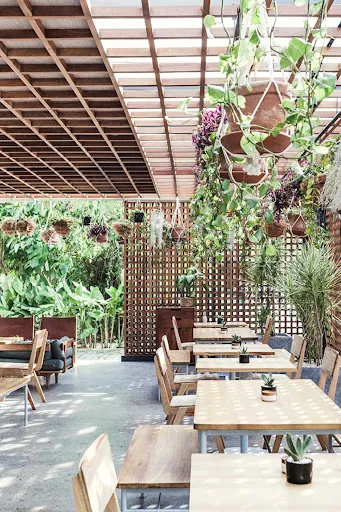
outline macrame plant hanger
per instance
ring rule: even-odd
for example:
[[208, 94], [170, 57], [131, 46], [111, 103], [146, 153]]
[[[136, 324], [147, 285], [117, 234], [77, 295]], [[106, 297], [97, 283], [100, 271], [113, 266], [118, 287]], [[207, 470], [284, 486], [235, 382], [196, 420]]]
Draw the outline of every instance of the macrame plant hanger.
[[174, 212], [172, 217], [171, 226], [172, 240], [176, 242], [178, 242], [182, 241], [185, 235], [185, 228], [181, 211], [179, 198], [177, 195], [176, 200], [176, 204]]

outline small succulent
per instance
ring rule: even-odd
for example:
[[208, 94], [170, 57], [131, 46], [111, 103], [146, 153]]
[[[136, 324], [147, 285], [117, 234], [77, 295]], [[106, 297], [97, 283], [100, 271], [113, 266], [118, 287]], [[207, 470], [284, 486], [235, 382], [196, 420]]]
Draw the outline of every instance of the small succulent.
[[233, 334], [232, 337], [232, 343], [236, 343], [240, 344], [241, 342], [241, 337], [235, 334]]
[[304, 459], [310, 445], [312, 441], [312, 436], [307, 436], [302, 442], [301, 438], [297, 438], [296, 447], [294, 443], [290, 434], [287, 432], [286, 438], [287, 444], [287, 448], [284, 449], [285, 453], [290, 457], [296, 462], [300, 462]]
[[268, 374], [270, 375], [262, 374], [261, 377], [263, 381], [265, 386], [270, 388], [273, 387], [274, 383], [274, 379], [272, 375], [272, 373]]
[[240, 355], [247, 355], [248, 351], [247, 345], [246, 344], [242, 344], [240, 347]]

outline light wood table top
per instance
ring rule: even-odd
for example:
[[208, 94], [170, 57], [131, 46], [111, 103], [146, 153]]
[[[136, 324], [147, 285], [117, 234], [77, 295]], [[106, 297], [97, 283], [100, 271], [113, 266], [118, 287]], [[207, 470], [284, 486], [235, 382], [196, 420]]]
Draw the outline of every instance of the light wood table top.
[[196, 370], [198, 373], [207, 372], [221, 373], [236, 372], [238, 373], [243, 372], [254, 372], [277, 373], [285, 372], [286, 373], [296, 373], [297, 370], [295, 365], [288, 360], [281, 357], [274, 357], [264, 358], [250, 357], [249, 363], [240, 363], [239, 358], [199, 358], [196, 363]]
[[263, 512], [270, 507], [274, 506], [281, 512], [340, 512], [341, 462], [341, 454], [318, 454], [312, 453], [313, 465], [313, 476], [312, 483], [307, 485], [295, 485], [287, 483], [285, 475], [281, 473], [281, 456], [276, 454], [250, 454], [246, 455], [222, 454], [196, 454], [192, 456], [190, 495], [190, 512]]
[[23, 341], [24, 339], [23, 337], [15, 336], [11, 337], [0, 337], [0, 343], [5, 344], [10, 344]]
[[[231, 344], [214, 344], [198, 344], [194, 345], [193, 350], [193, 354], [196, 356], [235, 356], [239, 356], [239, 348], [232, 348]], [[268, 345], [263, 343], [251, 343], [247, 345], [248, 349], [248, 353], [251, 355], [275, 355], [275, 350]]]
[[195, 342], [206, 341], [227, 342], [232, 341], [232, 336], [236, 335], [240, 336], [242, 340], [252, 340], [259, 339], [255, 332], [248, 327], [240, 327], [228, 328], [226, 332], [221, 332], [220, 327], [214, 327], [210, 328], [193, 328], [193, 338]]
[[[215, 322], [195, 322], [194, 325], [195, 328], [210, 328], [219, 327], [222, 325]], [[241, 321], [228, 321], [224, 323], [226, 327], [232, 327], [230, 328], [237, 327], [246, 327], [249, 325], [245, 322]]]
[[201, 430], [225, 430], [280, 431], [341, 430], [341, 409], [314, 383], [310, 380], [299, 379], [295, 380], [274, 378], [278, 397], [275, 402], [265, 402], [261, 400], [261, 380], [209, 381], [198, 381], [194, 421], [194, 428]]
[[124, 489], [145, 488], [189, 488], [190, 474], [191, 454], [198, 453], [198, 434], [191, 425], [139, 425], [135, 431], [118, 478], [118, 488]]
[[2, 397], [7, 395], [23, 387], [29, 383], [31, 379], [31, 375], [27, 377], [16, 377], [4, 378], [0, 378], [0, 396]]

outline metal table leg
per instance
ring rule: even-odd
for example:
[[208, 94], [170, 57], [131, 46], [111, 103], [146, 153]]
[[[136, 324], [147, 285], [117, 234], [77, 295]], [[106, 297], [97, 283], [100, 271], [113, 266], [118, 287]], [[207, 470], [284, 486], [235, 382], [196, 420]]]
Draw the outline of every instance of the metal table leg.
[[207, 432], [203, 430], [200, 430], [199, 433], [199, 449], [200, 453], [207, 453]]
[[127, 491], [125, 489], [121, 489], [121, 512], [127, 512]]
[[24, 426], [27, 426], [28, 422], [28, 385], [27, 383], [24, 387]]
[[248, 435], [241, 435], [240, 438], [240, 453], [248, 453]]
[[328, 436], [328, 452], [330, 453], [334, 453], [333, 444], [333, 437], [330, 433]]

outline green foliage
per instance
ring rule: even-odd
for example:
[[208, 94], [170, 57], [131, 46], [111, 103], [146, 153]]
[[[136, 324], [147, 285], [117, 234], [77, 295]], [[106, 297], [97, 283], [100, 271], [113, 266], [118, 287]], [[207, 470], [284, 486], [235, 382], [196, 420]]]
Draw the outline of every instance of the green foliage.
[[[78, 316], [79, 337], [84, 343], [93, 345], [99, 340], [105, 347], [115, 340], [122, 345], [123, 309], [122, 255], [115, 236], [111, 233], [107, 244], [95, 244], [88, 236], [88, 228], [83, 226], [83, 216], [90, 216], [93, 224], [113, 221], [123, 216], [122, 203], [81, 202], [70, 203], [58, 200], [57, 202], [0, 203], [0, 220], [8, 217], [33, 219], [37, 227], [31, 235], [0, 235], [1, 240], [0, 263], [1, 270], [0, 279], [0, 316], [25, 316], [34, 315], [39, 319], [42, 314], [49, 316]], [[60, 239], [56, 245], [50, 246], [43, 242], [39, 232], [52, 225], [57, 219], [71, 219], [71, 232], [69, 236]]]
[[295, 258], [287, 265], [286, 271], [280, 279], [278, 284], [287, 300], [295, 309], [302, 324], [307, 342], [307, 354], [319, 364], [322, 358], [324, 340], [328, 337], [333, 337], [335, 331], [341, 324], [340, 314], [341, 310], [341, 270], [330, 249], [325, 246], [319, 248], [308, 245], [297, 251]]
[[233, 334], [232, 337], [232, 343], [239, 343], [240, 345], [241, 341], [241, 336], [239, 336], [235, 334]]
[[240, 352], [240, 355], [247, 355], [248, 353], [248, 348], [246, 344], [241, 344], [239, 352]]
[[299, 436], [296, 441], [296, 445], [295, 445], [291, 436], [288, 432], [286, 438], [287, 446], [284, 450], [287, 455], [291, 457], [295, 462], [299, 462], [304, 459], [309, 448], [312, 442], [312, 438], [310, 435], [305, 437], [302, 441]]
[[[186, 273], [178, 277], [176, 283], [179, 293], [186, 297], [195, 297], [195, 286], [197, 281], [205, 278], [204, 274], [194, 267], [186, 269]], [[203, 282], [203, 287], [207, 290], [207, 285]]]
[[262, 374], [261, 377], [264, 383], [264, 387], [265, 386], [270, 388], [273, 387], [274, 383], [274, 379], [271, 373], [267, 375], [266, 374]]

